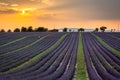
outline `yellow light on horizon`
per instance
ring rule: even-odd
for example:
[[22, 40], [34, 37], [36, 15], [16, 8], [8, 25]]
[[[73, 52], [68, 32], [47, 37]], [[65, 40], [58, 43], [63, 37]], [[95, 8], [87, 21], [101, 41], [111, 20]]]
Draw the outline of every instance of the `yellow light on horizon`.
[[25, 14], [25, 10], [22, 10], [22, 14]]
[[26, 16], [31, 15], [32, 12], [38, 10], [35, 8], [23, 8], [25, 9], [20, 9], [22, 15], [28, 15]]

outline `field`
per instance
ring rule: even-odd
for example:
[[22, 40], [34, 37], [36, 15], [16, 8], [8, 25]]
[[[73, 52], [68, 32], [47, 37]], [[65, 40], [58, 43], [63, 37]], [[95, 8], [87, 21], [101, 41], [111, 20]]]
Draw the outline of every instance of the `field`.
[[94, 33], [84, 32], [75, 33], [70, 33], [60, 32], [62, 33], [54, 32], [20, 32], [22, 33], [16, 32], [10, 33], [6, 33], [2, 32], [4, 33], [0, 33], [0, 80], [120, 80], [120, 33], [118, 32], [110, 33], [112, 32], [106, 33], [99, 32]]

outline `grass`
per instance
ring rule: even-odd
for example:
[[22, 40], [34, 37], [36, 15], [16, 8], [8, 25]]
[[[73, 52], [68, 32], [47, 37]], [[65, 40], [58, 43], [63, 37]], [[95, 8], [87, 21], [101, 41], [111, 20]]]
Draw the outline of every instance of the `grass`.
[[31, 46], [32, 46], [38, 42], [42, 40], [46, 37], [48, 36], [45, 36], [31, 43], [30, 44], [18, 49], [5, 53], [0, 55], [0, 56], [4, 56], [15, 52], [18, 51], [22, 50]]
[[80, 32], [79, 34], [79, 39], [78, 50], [77, 59], [77, 63], [76, 76], [76, 80], [88, 80], [87, 77], [86, 72], [86, 68], [85, 64], [86, 66], [85, 62], [83, 50], [82, 41], [82, 36]]
[[110, 46], [105, 42], [104, 42], [102, 38], [99, 37], [93, 33], [91, 33], [92, 35], [96, 37], [97, 40], [110, 50], [114, 53], [118, 55], [120, 55], [120, 51], [117, 50]]
[[64, 38], [66, 35], [67, 34], [64, 35], [55, 43], [50, 47], [37, 55], [34, 57], [25, 62], [21, 64], [16, 67], [12, 68], [2, 74], [6, 73], [9, 73], [14, 71], [22, 69], [24, 66], [31, 64], [36, 61], [39, 60], [40, 57], [44, 54], [55, 48]]
[[109, 34], [106, 35], [108, 35], [119, 40], [120, 40], [120, 38], [117, 37]]
[[6, 46], [10, 44], [14, 43], [21, 40], [25, 39], [26, 37], [25, 36], [20, 38], [19, 38], [7, 43], [0, 45], [0, 47]]

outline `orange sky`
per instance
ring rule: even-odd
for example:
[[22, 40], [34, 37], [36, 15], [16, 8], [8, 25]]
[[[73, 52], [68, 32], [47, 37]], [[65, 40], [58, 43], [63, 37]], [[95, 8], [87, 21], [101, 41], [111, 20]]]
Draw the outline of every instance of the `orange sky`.
[[83, 27], [84, 28], [91, 28], [95, 29], [97, 27], [106, 26], [110, 31], [110, 29], [114, 29], [118, 30], [118, 26], [120, 23], [120, 11], [119, 9], [120, 5], [120, 1], [118, 0], [113, 0], [109, 1], [105, 0], [67, 0], [22, 0], [24, 1], [18, 0], [0, 0], [0, 29], [5, 29], [5, 30], [17, 28], [21, 28], [23, 26], [27, 27], [32, 26], [33, 26], [33, 28], [39, 27], [41, 26], [46, 27], [50, 29], [57, 28], [62, 28], [66, 27], [77, 28]]

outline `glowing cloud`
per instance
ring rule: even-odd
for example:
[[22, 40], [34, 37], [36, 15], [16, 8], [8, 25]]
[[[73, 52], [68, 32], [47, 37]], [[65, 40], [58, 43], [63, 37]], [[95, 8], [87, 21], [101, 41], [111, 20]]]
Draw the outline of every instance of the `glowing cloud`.
[[13, 4], [10, 6], [14, 7], [18, 6], [18, 4]]
[[0, 18], [1, 16], [0, 24], [0, 28], [4, 28], [4, 26], [16, 26], [14, 27], [21, 26], [25, 26], [23, 25], [30, 26], [28, 25], [37, 26], [44, 26], [49, 28], [49, 27], [54, 25], [54, 24], [59, 27], [64, 27], [66, 26], [71, 27], [77, 25], [79, 28], [82, 24], [82, 26], [87, 26], [93, 28], [100, 26], [109, 26], [109, 29], [113, 27], [118, 28], [114, 26], [120, 23], [120, 9], [119, 11], [120, 5], [120, 0], [0, 0]]
[[1, 2], [0, 1], [0, 5], [4, 6], [8, 6], [9, 4]]
[[25, 14], [25, 10], [22, 10], [22, 14]]

